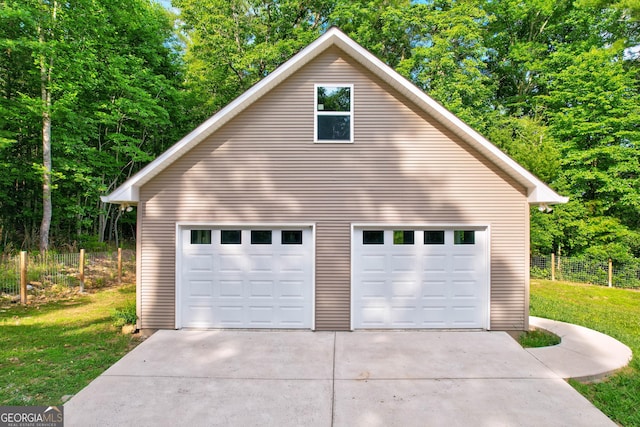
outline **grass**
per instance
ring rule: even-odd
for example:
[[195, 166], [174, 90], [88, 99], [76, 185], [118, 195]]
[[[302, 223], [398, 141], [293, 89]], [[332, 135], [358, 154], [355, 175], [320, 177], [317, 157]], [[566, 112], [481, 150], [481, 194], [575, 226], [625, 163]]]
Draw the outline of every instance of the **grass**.
[[519, 335], [518, 341], [522, 347], [529, 348], [535, 348], [540, 347], [553, 346], [559, 344], [561, 340], [558, 336], [550, 332], [543, 330], [533, 330], [527, 331]]
[[127, 285], [108, 289], [91, 294], [71, 297], [64, 300], [36, 305], [3, 307], [0, 311], [0, 405], [26, 406], [37, 405], [60, 405], [63, 396], [75, 394], [134, 347], [138, 341], [130, 335], [123, 335], [114, 324], [113, 310], [135, 301], [135, 285]]
[[627, 368], [600, 383], [584, 384], [570, 380], [571, 385], [579, 391], [597, 407], [617, 423], [624, 426], [640, 426], [640, 342], [640, 292], [636, 290], [629, 290], [582, 284], [544, 280], [531, 280], [531, 315], [577, 324], [605, 333], [619, 340], [631, 348], [635, 356]]

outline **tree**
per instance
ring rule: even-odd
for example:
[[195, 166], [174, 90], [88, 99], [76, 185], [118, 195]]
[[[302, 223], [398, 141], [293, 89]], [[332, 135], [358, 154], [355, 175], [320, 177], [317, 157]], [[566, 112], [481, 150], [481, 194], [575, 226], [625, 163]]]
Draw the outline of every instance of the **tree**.
[[337, 1], [329, 17], [329, 23], [339, 27], [355, 40], [380, 58], [461, 118], [479, 130], [485, 130], [485, 113], [489, 112], [493, 91], [491, 79], [487, 75], [483, 59], [487, 54], [484, 42], [484, 31], [490, 18], [481, 7], [481, 2], [473, 0], [443, 0], [428, 2], [413, 2], [402, 0], [360, 0], [356, 1]]
[[[2, 1], [0, 10], [0, 110], [5, 113], [0, 118], [0, 163], [6, 167], [1, 177], [0, 224], [5, 239], [21, 240], [27, 248], [40, 234], [41, 248], [46, 249], [49, 224], [52, 238], [60, 243], [100, 241], [104, 235], [114, 236], [117, 211], [99, 202], [99, 195], [113, 188], [176, 140], [192, 125], [182, 89], [182, 61], [176, 49], [172, 16], [159, 5], [143, 0], [75, 0], [67, 2], [29, 0], [22, 2]], [[33, 218], [38, 213], [43, 219], [39, 234]], [[36, 189], [38, 185], [44, 189], [38, 198]]]
[[[562, 172], [557, 183], [586, 209], [585, 216], [591, 219], [589, 227], [584, 227], [585, 233], [596, 224], [622, 229], [614, 233], [620, 237], [616, 240], [621, 244], [627, 234], [623, 229], [637, 229], [640, 223], [640, 101], [635, 72], [625, 64], [623, 48], [620, 44], [607, 48], [595, 48], [577, 55], [570, 52], [559, 52], [552, 58], [563, 66], [551, 76], [549, 84], [550, 92], [544, 99], [549, 108], [547, 114], [552, 134], [560, 141]], [[590, 239], [590, 246], [607, 243], [608, 237], [601, 242], [595, 237]]]
[[272, 0], [176, 0], [173, 5], [180, 8], [185, 31], [188, 35], [185, 59], [187, 63], [187, 84], [197, 95], [202, 102], [200, 118], [206, 117], [224, 106], [316, 38], [322, 30], [330, 3], [322, 0], [309, 1], [293, 0], [276, 1]]

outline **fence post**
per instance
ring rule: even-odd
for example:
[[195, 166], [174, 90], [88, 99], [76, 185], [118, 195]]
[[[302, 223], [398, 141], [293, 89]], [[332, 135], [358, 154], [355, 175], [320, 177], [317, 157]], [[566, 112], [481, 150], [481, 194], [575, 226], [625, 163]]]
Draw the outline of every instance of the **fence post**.
[[118, 280], [118, 284], [121, 284], [122, 282], [122, 248], [118, 248], [117, 260]]
[[551, 280], [554, 281], [555, 281], [555, 253], [552, 253], [551, 256]]
[[85, 262], [85, 249], [80, 249], [79, 264], [79, 274], [80, 288], [80, 292], [82, 293], [84, 292], [85, 276], [84, 272]]
[[21, 304], [27, 304], [27, 265], [28, 259], [26, 251], [21, 251], [20, 256], [20, 300]]
[[613, 259], [609, 258], [608, 263], [608, 286], [611, 287], [612, 287], [612, 277], [613, 271], [612, 264], [612, 260]]

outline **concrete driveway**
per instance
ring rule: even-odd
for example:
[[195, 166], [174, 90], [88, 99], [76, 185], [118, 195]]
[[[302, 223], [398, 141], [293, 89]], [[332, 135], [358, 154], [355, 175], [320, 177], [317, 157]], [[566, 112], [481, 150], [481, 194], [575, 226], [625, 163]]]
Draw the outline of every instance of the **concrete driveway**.
[[610, 426], [614, 424], [556, 374], [519, 346], [513, 339], [503, 332], [478, 332], [394, 331], [390, 332], [200, 331], [158, 331], [65, 404], [65, 426], [72, 426], [344, 426]]

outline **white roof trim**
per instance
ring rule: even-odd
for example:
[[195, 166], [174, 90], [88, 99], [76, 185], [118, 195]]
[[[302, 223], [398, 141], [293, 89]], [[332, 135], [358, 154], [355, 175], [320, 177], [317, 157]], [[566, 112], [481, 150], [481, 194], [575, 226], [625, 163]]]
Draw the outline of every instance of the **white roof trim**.
[[359, 62], [369, 70], [389, 84], [486, 157], [509, 175], [528, 189], [528, 200], [530, 204], [548, 205], [567, 202], [568, 198], [559, 195], [461, 120], [414, 85], [335, 27], [329, 30], [290, 59], [195, 129], [107, 196], [100, 197], [104, 203], [135, 204], [139, 201], [139, 188], [169, 166], [187, 152], [280, 83], [331, 46], [335, 45]]

